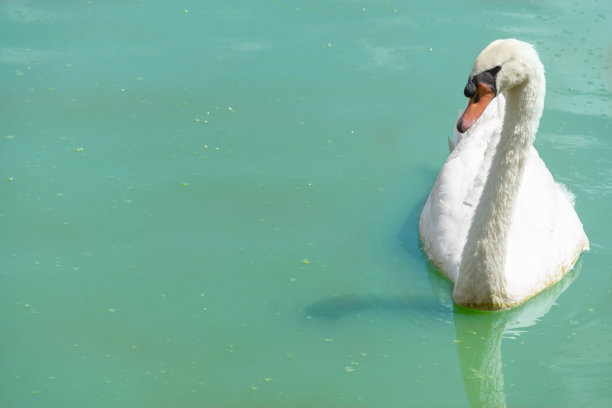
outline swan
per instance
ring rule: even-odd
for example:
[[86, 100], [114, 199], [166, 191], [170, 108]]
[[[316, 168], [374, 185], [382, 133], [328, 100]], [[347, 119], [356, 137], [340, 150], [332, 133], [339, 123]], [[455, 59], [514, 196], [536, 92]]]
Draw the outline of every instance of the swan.
[[477, 57], [464, 91], [469, 100], [467, 107], [457, 119], [454, 144], [449, 138], [450, 154], [441, 169], [420, 216], [419, 231], [424, 250], [435, 266], [454, 282], [453, 301], [459, 305], [482, 310], [502, 310], [518, 305], [560, 280], [573, 266], [582, 252], [589, 250], [589, 242], [574, 206], [574, 196], [561, 184], [556, 183], [533, 145], [544, 105], [545, 89], [544, 68], [534, 47], [530, 44], [514, 39], [492, 41]]

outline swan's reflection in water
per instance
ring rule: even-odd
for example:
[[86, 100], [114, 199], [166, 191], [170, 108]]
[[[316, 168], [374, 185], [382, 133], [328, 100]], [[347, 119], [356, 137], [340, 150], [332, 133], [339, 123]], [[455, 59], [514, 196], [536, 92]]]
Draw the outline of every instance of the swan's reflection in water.
[[504, 388], [504, 379], [502, 369], [502, 338], [507, 337], [514, 337], [534, 325], [547, 314], [558, 298], [578, 275], [581, 268], [581, 261], [561, 281], [520, 306], [509, 310], [497, 312], [479, 312], [454, 305], [454, 317], [457, 348], [463, 381], [468, 399], [473, 408], [479, 407], [498, 408], [506, 407]]
[[393, 298], [378, 296], [341, 295], [319, 300], [306, 307], [304, 311], [307, 316], [332, 319], [338, 319], [347, 314], [368, 310], [418, 311], [421, 316], [431, 314], [432, 318], [446, 312], [452, 307], [456, 334], [456, 341], [461, 372], [468, 400], [473, 408], [499, 408], [506, 407], [501, 346], [503, 338], [517, 336], [545, 316], [561, 294], [580, 273], [581, 262], [578, 262], [573, 270], [566, 275], [560, 282], [523, 304], [510, 310], [494, 312], [480, 312], [453, 305], [449, 299], [453, 285], [430, 267], [429, 277], [432, 288], [440, 300], [431, 300], [402, 298]]

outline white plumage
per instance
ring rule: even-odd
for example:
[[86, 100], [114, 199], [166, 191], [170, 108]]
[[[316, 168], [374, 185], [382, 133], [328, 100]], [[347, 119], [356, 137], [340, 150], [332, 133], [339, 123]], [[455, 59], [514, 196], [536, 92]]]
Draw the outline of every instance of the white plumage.
[[[555, 182], [533, 145], [543, 106], [545, 90], [544, 69], [532, 45], [515, 40], [497, 40], [484, 49], [476, 61], [469, 79], [480, 89], [480, 73], [499, 67], [488, 79], [489, 87], [481, 87], [496, 94], [475, 123], [463, 134], [455, 132], [455, 142], [448, 145], [453, 149], [441, 169], [421, 214], [419, 229], [424, 248], [432, 262], [455, 283], [453, 298], [459, 304], [480, 309], [495, 310], [511, 307], [528, 299], [561, 279], [573, 266], [582, 251], [589, 249], [589, 243], [573, 205], [574, 197], [564, 186]], [[463, 128], [472, 113], [466, 113], [459, 118], [458, 127]], [[467, 109], [476, 109], [469, 104], [477, 104], [481, 95], [472, 95]]]

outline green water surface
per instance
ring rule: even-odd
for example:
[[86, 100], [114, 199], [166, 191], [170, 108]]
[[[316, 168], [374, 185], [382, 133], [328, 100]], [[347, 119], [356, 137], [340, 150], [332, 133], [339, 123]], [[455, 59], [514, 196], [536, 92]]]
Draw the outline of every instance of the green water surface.
[[[0, 0], [0, 323], [0, 407], [608, 407], [612, 405], [612, 223], [610, 215], [612, 192], [612, 3], [606, 0], [514, 1], [330, 1], [60, 0], [54, 1]], [[452, 285], [434, 270], [421, 249], [417, 229], [419, 213], [446, 154], [457, 111], [466, 104], [462, 91], [476, 54], [493, 39], [515, 37], [535, 44], [547, 70], [547, 103], [535, 145], [554, 177], [576, 193], [576, 208], [591, 242], [591, 250], [565, 280], [515, 311], [478, 313], [452, 306]]]

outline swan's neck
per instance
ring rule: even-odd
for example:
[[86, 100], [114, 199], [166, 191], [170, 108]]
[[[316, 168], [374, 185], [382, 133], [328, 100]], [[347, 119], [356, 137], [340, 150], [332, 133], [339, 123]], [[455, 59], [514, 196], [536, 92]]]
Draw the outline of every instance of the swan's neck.
[[500, 138], [483, 191], [481, 198], [475, 210], [474, 217], [468, 233], [467, 239], [453, 296], [457, 303], [471, 307], [489, 310], [498, 310], [512, 306], [516, 302], [508, 296], [505, 270], [509, 231], [511, 226], [518, 193], [527, 158], [535, 137], [543, 107], [544, 95], [544, 79], [543, 74], [540, 78], [532, 79], [506, 92], [506, 109]]

